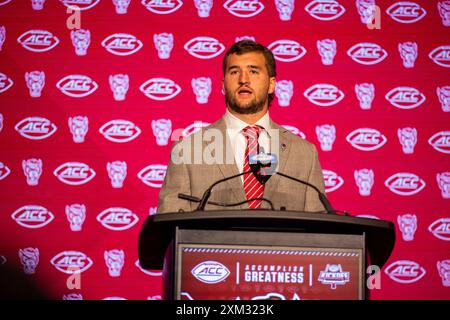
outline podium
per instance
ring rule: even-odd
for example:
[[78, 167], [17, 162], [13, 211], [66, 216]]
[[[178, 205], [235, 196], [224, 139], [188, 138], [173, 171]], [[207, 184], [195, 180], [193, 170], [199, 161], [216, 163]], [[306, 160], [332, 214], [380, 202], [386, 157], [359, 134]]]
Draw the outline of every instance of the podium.
[[142, 269], [163, 270], [163, 294], [165, 299], [188, 300], [220, 300], [239, 299], [243, 300], [342, 299], [367, 299], [366, 276], [374, 272], [367, 273], [368, 265], [374, 265], [381, 269], [391, 254], [395, 241], [395, 228], [392, 222], [380, 220], [337, 215], [260, 209], [240, 210], [204, 211], [160, 214], [151, 216], [144, 222], [139, 239], [139, 261]]

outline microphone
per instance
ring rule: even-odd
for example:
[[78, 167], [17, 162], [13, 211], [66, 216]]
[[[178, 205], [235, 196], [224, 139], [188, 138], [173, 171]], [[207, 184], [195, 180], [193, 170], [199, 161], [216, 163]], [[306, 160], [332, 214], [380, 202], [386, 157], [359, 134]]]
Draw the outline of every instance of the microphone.
[[277, 171], [278, 161], [276, 154], [260, 152], [261, 153], [249, 156], [249, 160], [250, 166], [256, 177], [261, 183], [265, 183], [272, 175], [277, 174], [288, 179], [292, 180], [310, 187], [314, 189], [317, 193], [320, 201], [328, 214], [335, 214], [335, 211], [328, 200], [325, 194], [320, 191], [317, 187], [310, 183], [305, 181], [285, 174]]
[[[236, 203], [229, 204], [227, 203], [217, 202], [211, 201], [207, 201], [207, 204], [210, 204], [218, 206], [227, 207], [232, 207], [244, 204], [245, 203], [251, 202], [255, 200], [259, 200], [267, 202], [272, 210], [275, 210], [272, 202], [269, 200], [265, 198], [254, 198], [252, 199], [247, 199], [243, 201]], [[178, 197], [178, 198], [192, 202], [197, 202], [197, 203], [201, 201], [201, 199], [197, 197], [180, 193], [179, 192]]]

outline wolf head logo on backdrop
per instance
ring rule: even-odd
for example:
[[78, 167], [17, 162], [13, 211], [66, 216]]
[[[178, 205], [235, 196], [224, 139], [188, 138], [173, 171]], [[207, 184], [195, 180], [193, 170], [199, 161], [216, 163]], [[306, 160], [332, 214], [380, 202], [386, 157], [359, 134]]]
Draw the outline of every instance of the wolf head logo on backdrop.
[[22, 163], [22, 167], [27, 180], [27, 184], [30, 186], [34, 186], [38, 185], [40, 176], [41, 176], [42, 172], [42, 168], [43, 164], [41, 159], [36, 159], [32, 158], [34, 159], [23, 160]]
[[280, 107], [286, 107], [290, 105], [290, 101], [293, 95], [293, 82], [289, 80], [281, 80], [276, 82], [275, 95], [276, 95], [278, 99], [278, 103]]
[[161, 119], [157, 120], [153, 120], [152, 123], [152, 127], [153, 133], [156, 138], [156, 141], [157, 145], [162, 146], [168, 145], [168, 141], [172, 132], [172, 123], [170, 119]]
[[318, 139], [320, 142], [322, 151], [330, 151], [332, 150], [332, 146], [336, 138], [336, 129], [334, 125], [331, 125], [325, 124], [320, 126], [316, 126], [316, 132]]
[[373, 187], [374, 181], [374, 174], [373, 170], [369, 169], [362, 169], [358, 170], [354, 170], [354, 178], [359, 190], [359, 194], [362, 196], [370, 196], [372, 187]]
[[361, 21], [363, 24], [367, 24], [372, 23], [372, 22], [375, 17], [376, 11], [376, 7], [375, 0], [356, 0], [356, 4], [358, 12], [360, 16]]
[[173, 34], [169, 33], [161, 33], [159, 34], [154, 34], [153, 38], [155, 47], [156, 47], [158, 54], [159, 58], [162, 59], [169, 59], [174, 43], [174, 38]]
[[438, 3], [438, 9], [440, 16], [441, 16], [443, 25], [447, 27], [450, 26], [450, 1], [443, 1]]
[[450, 199], [450, 172], [445, 172], [441, 173], [438, 173], [437, 176], [436, 175], [438, 185], [441, 190], [442, 197], [445, 199]]
[[404, 43], [399, 43], [398, 46], [399, 52], [401, 57], [403, 61], [403, 64], [405, 68], [413, 68], [418, 55], [418, 47], [417, 43], [413, 42], [406, 42]]
[[32, 9], [35, 10], [42, 10], [44, 8], [45, 0], [31, 0], [32, 5]]
[[360, 105], [361, 109], [366, 110], [372, 109], [371, 108], [372, 104], [375, 94], [375, 88], [373, 84], [369, 83], [364, 83], [360, 84], [355, 84], [355, 89], [356, 95], [360, 103]]
[[0, 29], [0, 50], [1, 52], [4, 43], [6, 39], [6, 28], [3, 26], [1, 26]]
[[118, 74], [116, 75], [112, 75], [109, 77], [109, 81], [111, 89], [112, 90], [114, 95], [114, 99], [117, 101], [124, 101], [126, 97], [126, 95], [129, 89], [129, 76], [125, 74]]
[[202, 104], [208, 103], [208, 99], [212, 89], [212, 83], [211, 78], [207, 77], [201, 77], [197, 78], [193, 78], [191, 82], [193, 90], [196, 96], [196, 99], [197, 103]]
[[123, 250], [114, 249], [108, 251], [108, 250], [104, 252], [104, 256], [105, 262], [108, 268], [108, 272], [111, 277], [119, 277], [121, 274], [122, 269], [124, 265], [124, 257], [125, 255]]
[[67, 218], [70, 224], [70, 229], [75, 232], [80, 231], [82, 230], [82, 226], [86, 218], [86, 206], [82, 204], [73, 204], [71, 205], [66, 205], [65, 209]]
[[26, 83], [29, 90], [29, 93], [31, 97], [35, 98], [40, 97], [43, 89], [45, 85], [45, 73], [41, 71], [33, 71], [31, 72], [26, 72], [25, 77]]
[[86, 135], [88, 131], [88, 118], [85, 116], [77, 116], [75, 117], [69, 117], [68, 123], [71, 134], [72, 133], [73, 137], [73, 141], [76, 143], [83, 143]]
[[322, 60], [323, 65], [332, 65], [335, 56], [337, 51], [336, 41], [333, 39], [326, 39], [322, 40], [318, 40], [317, 43], [317, 47]]
[[407, 241], [411, 241], [414, 240], [414, 235], [417, 229], [417, 216], [412, 214], [406, 214], [402, 215], [399, 215], [397, 219], [398, 224], [400, 230], [402, 234], [403, 240]]
[[19, 249], [19, 256], [22, 266], [23, 264], [24, 273], [28, 275], [34, 274], [36, 271], [37, 266], [39, 262], [39, 252], [38, 248], [34, 248], [28, 247], [29, 248]]
[[107, 163], [107, 167], [108, 175], [111, 180], [112, 187], [115, 188], [121, 188], [123, 187], [123, 183], [126, 177], [127, 173], [127, 163], [123, 161], [115, 161], [113, 162], [109, 162]]
[[195, 5], [198, 11], [198, 16], [204, 18], [209, 17], [211, 9], [212, 9], [213, 5], [213, 0], [194, 0]]
[[282, 21], [287, 21], [291, 20], [292, 12], [293, 14], [295, 4], [295, 0], [275, 0], [275, 3], [279, 16]]
[[118, 14], [126, 14], [131, 1], [132, 0], [113, 0], [113, 4], [115, 5], [117, 15]]
[[446, 287], [450, 287], [450, 260], [446, 260], [442, 261], [438, 261], [437, 264], [437, 268], [440, 276], [442, 280], [442, 285]]
[[436, 91], [443, 111], [446, 112], [450, 112], [450, 86], [445, 86], [443, 87], [438, 87]]
[[81, 56], [85, 56], [90, 45], [91, 41], [91, 34], [89, 30], [81, 29], [76, 29], [78, 30], [73, 30], [71, 31], [71, 35], [72, 43], [75, 49], [76, 55]]
[[417, 130], [414, 128], [405, 127], [407, 128], [399, 128], [398, 131], [398, 137], [400, 142], [402, 146], [402, 149], [405, 154], [410, 154], [414, 153], [414, 148], [417, 142]]

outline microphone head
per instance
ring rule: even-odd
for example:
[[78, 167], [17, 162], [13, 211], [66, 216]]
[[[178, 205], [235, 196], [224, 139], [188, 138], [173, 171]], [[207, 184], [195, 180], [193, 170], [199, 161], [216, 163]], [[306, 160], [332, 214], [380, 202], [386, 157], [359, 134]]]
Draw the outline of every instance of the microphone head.
[[250, 154], [248, 159], [250, 167], [253, 173], [257, 179], [261, 184], [265, 184], [276, 171], [278, 164], [277, 156], [274, 154], [261, 152], [257, 154]]

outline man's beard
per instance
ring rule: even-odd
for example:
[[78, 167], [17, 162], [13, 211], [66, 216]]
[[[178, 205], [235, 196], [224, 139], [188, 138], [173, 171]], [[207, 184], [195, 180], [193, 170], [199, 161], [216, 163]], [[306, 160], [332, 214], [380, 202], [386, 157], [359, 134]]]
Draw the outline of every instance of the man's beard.
[[253, 99], [249, 102], [245, 104], [240, 104], [234, 97], [231, 91], [226, 91], [225, 97], [226, 105], [228, 106], [234, 111], [237, 113], [242, 114], [254, 114], [263, 110], [264, 107], [268, 100], [268, 95], [263, 96], [258, 98], [259, 97], [257, 97]]

